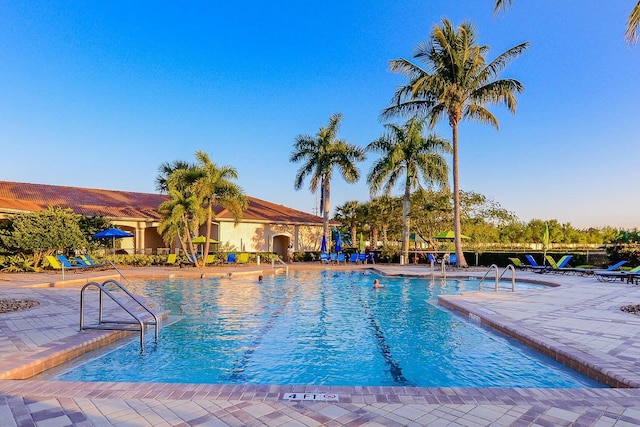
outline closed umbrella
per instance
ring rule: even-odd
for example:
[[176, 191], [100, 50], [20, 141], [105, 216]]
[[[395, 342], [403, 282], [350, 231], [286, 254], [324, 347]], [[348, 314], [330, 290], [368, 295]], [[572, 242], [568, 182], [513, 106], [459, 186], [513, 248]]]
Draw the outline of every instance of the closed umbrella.
[[326, 236], [324, 235], [322, 236], [321, 247], [321, 253], [327, 253], [327, 249]]
[[341, 236], [340, 232], [338, 232], [336, 236], [335, 249], [336, 253], [340, 253], [342, 249]]
[[546, 263], [546, 254], [549, 247], [549, 241], [550, 239], [548, 225], [545, 221], [542, 240], [543, 254], [543, 264]]
[[121, 230], [117, 228], [111, 228], [104, 230], [91, 236], [96, 239], [106, 239], [111, 238], [114, 252], [115, 257], [115, 239], [130, 237], [134, 237], [134, 235], [125, 231]]

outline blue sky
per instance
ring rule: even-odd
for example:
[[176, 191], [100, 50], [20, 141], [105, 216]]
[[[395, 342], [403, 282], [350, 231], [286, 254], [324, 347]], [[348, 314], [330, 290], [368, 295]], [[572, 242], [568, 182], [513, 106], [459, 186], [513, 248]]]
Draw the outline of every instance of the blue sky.
[[[518, 79], [526, 86], [513, 116], [502, 106], [490, 107], [501, 123], [499, 131], [482, 124], [463, 122], [460, 131], [460, 187], [487, 195], [524, 221], [555, 219], [579, 228], [606, 226], [638, 228], [640, 203], [635, 189], [640, 177], [640, 106], [640, 46], [627, 47], [623, 36], [626, 19], [636, 0], [517, 0], [508, 12], [494, 17], [492, 0], [444, 1], [301, 1], [74, 2], [60, 1], [30, 2], [9, 0], [0, 2], [0, 180], [148, 192], [155, 192], [154, 181], [160, 163], [179, 159], [193, 161], [195, 150], [205, 150], [217, 164], [234, 166], [239, 171], [239, 184], [249, 195], [312, 213], [317, 202], [307, 187], [296, 192], [292, 185], [299, 165], [287, 162], [297, 134], [315, 134], [335, 111], [344, 115], [339, 136], [362, 147], [383, 133], [380, 113], [404, 78], [388, 71], [389, 59], [410, 58], [417, 44], [427, 38], [434, 24], [446, 17], [456, 24], [469, 20], [477, 28], [479, 43], [491, 46], [489, 59], [520, 42], [530, 41], [530, 49], [508, 66], [502, 76]], [[332, 183], [332, 209], [348, 200], [369, 200], [365, 179], [374, 158], [372, 154], [360, 167], [363, 179], [353, 186], [336, 177]], [[444, 121], [435, 130], [440, 136], [451, 138], [451, 130]]]

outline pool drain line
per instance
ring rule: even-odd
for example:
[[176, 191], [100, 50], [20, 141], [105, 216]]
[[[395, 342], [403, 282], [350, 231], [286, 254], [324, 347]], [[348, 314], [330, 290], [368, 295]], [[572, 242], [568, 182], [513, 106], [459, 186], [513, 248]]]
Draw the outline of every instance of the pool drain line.
[[286, 307], [290, 303], [291, 297], [290, 293], [285, 293], [286, 297], [275, 312], [272, 312], [270, 317], [260, 332], [252, 341], [248, 349], [243, 354], [240, 360], [235, 363], [231, 374], [229, 378], [231, 382], [236, 383], [246, 382], [245, 370], [256, 349], [260, 346], [261, 342], [264, 337], [273, 327], [276, 321], [280, 316]]
[[358, 299], [368, 320], [377, 342], [379, 350], [385, 362], [389, 368], [389, 372], [395, 382], [401, 385], [413, 385], [404, 376], [399, 363], [392, 356], [390, 347], [384, 336], [383, 332], [375, 318], [373, 316], [366, 301], [364, 301], [354, 284], [352, 287], [354, 293]]

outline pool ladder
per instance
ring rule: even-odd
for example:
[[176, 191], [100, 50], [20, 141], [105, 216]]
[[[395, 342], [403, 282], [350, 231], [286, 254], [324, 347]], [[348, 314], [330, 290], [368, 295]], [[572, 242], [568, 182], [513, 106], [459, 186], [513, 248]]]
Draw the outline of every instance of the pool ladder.
[[[107, 330], [139, 331], [140, 335], [140, 347], [142, 353], [144, 350], [144, 333], [147, 326], [153, 325], [155, 328], [155, 339], [157, 343], [159, 332], [159, 320], [157, 315], [124, 286], [113, 278], [105, 281], [101, 284], [97, 282], [89, 282], [82, 287], [80, 297], [80, 330], [92, 329]], [[85, 291], [90, 288], [96, 288], [99, 290], [98, 313], [98, 320], [97, 324], [85, 325]], [[132, 317], [131, 320], [106, 320], [103, 313], [104, 305], [103, 300], [105, 295]], [[126, 305], [119, 296], [107, 288], [110, 283], [125, 293], [127, 299], [134, 302], [133, 306], [138, 306], [149, 315], [137, 313]]]
[[499, 269], [496, 264], [492, 264], [489, 269], [484, 275], [480, 281], [479, 284], [478, 290], [481, 290], [483, 281], [485, 280], [491, 271], [495, 270], [495, 292], [498, 292], [499, 288], [499, 282], [506, 272], [510, 270], [512, 271], [511, 280], [512, 285], [511, 290], [513, 293], [515, 290], [515, 269], [513, 265], [508, 265], [502, 273], [503, 274], [499, 274]]

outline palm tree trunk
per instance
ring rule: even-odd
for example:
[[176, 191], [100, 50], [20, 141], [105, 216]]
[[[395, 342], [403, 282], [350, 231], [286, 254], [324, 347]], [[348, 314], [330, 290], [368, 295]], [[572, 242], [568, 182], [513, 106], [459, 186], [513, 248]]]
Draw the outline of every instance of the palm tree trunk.
[[194, 264], [197, 268], [198, 264], [198, 261], [196, 255], [195, 248], [194, 248], [191, 236], [191, 231], [188, 225], [188, 222], [185, 222], [186, 233], [187, 237], [187, 242], [189, 247], [190, 253], [194, 260]]
[[212, 225], [212, 216], [213, 218], [212, 209], [212, 202], [210, 202], [208, 207], [206, 232], [205, 245], [202, 262], [202, 267], [206, 266], [206, 258], [209, 252], [210, 246], [210, 237]]
[[410, 180], [411, 182], [410, 172], [408, 172], [405, 187], [403, 202], [403, 220], [402, 243], [402, 250], [404, 262], [406, 264], [408, 264], [409, 238], [410, 219], [409, 215], [410, 205]]
[[460, 267], [468, 267], [462, 251], [461, 242], [461, 231], [460, 210], [459, 175], [458, 141], [458, 121], [452, 123], [453, 137], [453, 176], [454, 220], [455, 247], [456, 259], [456, 265]]
[[322, 190], [323, 188], [323, 207], [323, 233], [325, 236], [327, 244], [327, 249], [330, 253], [331, 243], [331, 234], [329, 231], [330, 192], [330, 184], [328, 180], [325, 175], [323, 178]]

